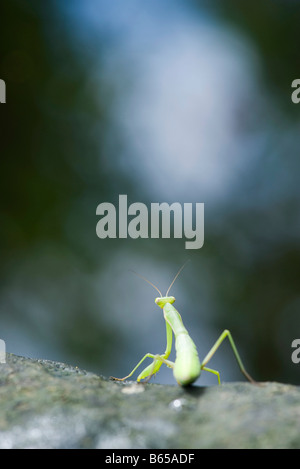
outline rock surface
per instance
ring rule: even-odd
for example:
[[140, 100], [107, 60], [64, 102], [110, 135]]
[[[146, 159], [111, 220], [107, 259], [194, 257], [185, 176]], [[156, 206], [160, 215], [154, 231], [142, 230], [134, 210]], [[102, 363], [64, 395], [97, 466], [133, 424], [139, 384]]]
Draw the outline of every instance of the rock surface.
[[185, 389], [175, 386], [113, 382], [108, 379], [65, 364], [44, 360], [36, 360], [7, 354], [6, 364], [0, 364], [0, 448], [86, 448], [125, 449], [141, 448], [156, 449], [233, 448], [300, 448], [300, 387], [276, 383], [265, 383], [260, 387], [245, 383], [231, 383], [205, 388], [196, 386]]

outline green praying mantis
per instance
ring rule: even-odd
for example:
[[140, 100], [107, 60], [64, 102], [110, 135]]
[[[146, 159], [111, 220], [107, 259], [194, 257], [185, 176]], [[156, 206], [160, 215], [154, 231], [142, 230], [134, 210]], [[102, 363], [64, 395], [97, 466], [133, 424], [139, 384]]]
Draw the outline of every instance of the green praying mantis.
[[[173, 370], [174, 376], [178, 384], [182, 386], [187, 386], [193, 383], [200, 375], [202, 370], [212, 373], [217, 376], [218, 384], [221, 384], [219, 372], [206, 366], [227, 336], [240, 369], [246, 378], [253, 384], [257, 384], [246, 371], [229, 330], [225, 329], [218, 339], [202, 361], [200, 361], [198, 355], [196, 347], [187, 330], [184, 325], [180, 314], [174, 307], [175, 298], [169, 295], [170, 290], [185, 265], [185, 263], [179, 270], [168, 289], [165, 297], [156, 286], [144, 277], [137, 274], [159, 292], [160, 296], [155, 299], [155, 303], [162, 309], [166, 325], [166, 335], [167, 343], [165, 352], [161, 354], [146, 353], [143, 357], [129, 374], [123, 378], [119, 378], [111, 377], [112, 380], [123, 381], [132, 376], [146, 358], [152, 358], [152, 363], [145, 368], [138, 376], [137, 381], [148, 382], [159, 370], [163, 363]], [[172, 347], [172, 343], [173, 333], [175, 338], [176, 357], [175, 362], [168, 360]]]

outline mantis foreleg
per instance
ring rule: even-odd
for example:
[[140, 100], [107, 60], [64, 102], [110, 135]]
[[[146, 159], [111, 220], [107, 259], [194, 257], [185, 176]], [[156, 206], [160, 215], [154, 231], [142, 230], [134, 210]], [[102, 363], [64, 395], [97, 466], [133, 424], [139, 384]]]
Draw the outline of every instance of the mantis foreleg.
[[[146, 358], [155, 358], [155, 355], [150, 353], [148, 353], [144, 355], [144, 356], [134, 368], [128, 375], [122, 378], [109, 377], [112, 378], [110, 379], [121, 381], [125, 380], [133, 375], [133, 374]], [[146, 370], [145, 368], [144, 372]]]
[[145, 368], [138, 377], [137, 380], [139, 382], [143, 379], [145, 383], [149, 381], [153, 375], [157, 373], [157, 372], [160, 368], [162, 364], [163, 363], [167, 365], [168, 367], [172, 368], [174, 367], [174, 363], [168, 360], [166, 360], [164, 355], [155, 355], [152, 364]]
[[133, 375], [133, 374], [146, 358], [152, 358], [153, 362], [144, 369], [140, 374], [137, 379], [138, 383], [139, 382], [144, 379], [148, 378], [148, 380], [155, 374], [158, 372], [162, 364], [165, 363], [169, 367], [173, 368], [174, 363], [168, 360], [167, 359], [171, 353], [172, 345], [172, 330], [170, 325], [166, 321], [166, 335], [167, 343], [165, 353], [160, 355], [148, 353], [144, 355], [144, 356], [129, 374], [123, 378], [118, 378], [110, 377], [115, 380], [121, 381], [125, 380]]

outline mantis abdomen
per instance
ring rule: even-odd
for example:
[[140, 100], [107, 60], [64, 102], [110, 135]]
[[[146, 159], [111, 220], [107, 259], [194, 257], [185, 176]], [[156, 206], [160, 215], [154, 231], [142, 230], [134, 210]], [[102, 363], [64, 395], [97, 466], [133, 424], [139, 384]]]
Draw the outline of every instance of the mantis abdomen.
[[171, 327], [174, 333], [175, 338], [176, 358], [173, 369], [173, 373], [177, 383], [183, 386], [191, 384], [199, 377], [201, 370], [201, 366], [196, 347], [183, 324], [180, 314], [178, 312], [170, 303], [166, 303], [163, 308], [165, 319]]

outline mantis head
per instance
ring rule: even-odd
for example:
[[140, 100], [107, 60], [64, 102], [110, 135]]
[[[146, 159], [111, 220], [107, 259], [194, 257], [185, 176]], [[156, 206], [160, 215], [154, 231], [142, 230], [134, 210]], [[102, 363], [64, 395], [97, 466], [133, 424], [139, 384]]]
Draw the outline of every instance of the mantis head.
[[155, 303], [160, 307], [163, 309], [166, 303], [168, 303], [173, 304], [175, 301], [175, 297], [171, 296], [167, 296], [163, 297], [159, 297], [155, 299]]
[[187, 263], [186, 261], [179, 270], [173, 280], [167, 291], [165, 296], [163, 298], [161, 291], [151, 282], [149, 280], [133, 271], [131, 271], [151, 285], [154, 289], [156, 289], [160, 296], [155, 299], [155, 303], [160, 307], [163, 309], [166, 304], [168, 303], [173, 304], [175, 301], [175, 297], [171, 296], [168, 296], [169, 292], [175, 281], [186, 264]]

